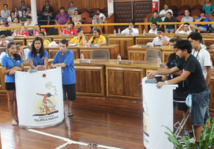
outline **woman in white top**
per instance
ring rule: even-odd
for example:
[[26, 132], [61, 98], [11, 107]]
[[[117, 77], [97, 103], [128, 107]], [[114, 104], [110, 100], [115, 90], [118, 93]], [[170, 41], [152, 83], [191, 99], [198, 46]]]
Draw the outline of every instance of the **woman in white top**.
[[15, 13], [16, 12], [12, 11], [10, 17], [8, 17], [7, 21], [10, 27], [14, 22], [15, 18]]
[[134, 21], [133, 21], [129, 23], [129, 27], [122, 31], [121, 34], [125, 34], [130, 35], [139, 34], [139, 33], [138, 29], [135, 29], [134, 26], [135, 25]]
[[150, 27], [152, 28], [149, 30], [149, 33], [157, 34], [157, 23], [155, 22], [153, 22]]
[[76, 25], [77, 24], [81, 24], [81, 15], [79, 15], [79, 13], [77, 9], [74, 11], [74, 17], [73, 15], [72, 20], [75, 24]]
[[32, 17], [31, 10], [31, 9], [28, 5], [27, 10], [27, 15]]

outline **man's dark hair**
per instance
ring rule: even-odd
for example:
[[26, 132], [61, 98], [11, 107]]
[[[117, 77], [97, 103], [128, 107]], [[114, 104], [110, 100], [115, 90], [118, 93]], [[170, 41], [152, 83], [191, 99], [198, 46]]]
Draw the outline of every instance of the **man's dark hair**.
[[187, 22], [185, 22], [184, 25], [191, 25]]
[[74, 4], [74, 2], [72, 0], [69, 4], [71, 3]]
[[59, 43], [66, 44], [66, 47], [68, 47], [68, 41], [66, 39], [62, 39], [62, 41], [61, 39]]
[[69, 21], [69, 25], [72, 24], [74, 28], [75, 24], [72, 20], [70, 23]]
[[192, 46], [189, 40], [178, 40], [175, 45], [174, 47], [183, 51], [186, 49], [189, 54], [191, 54], [192, 50]]
[[100, 12], [102, 12], [102, 10], [100, 9], [96, 9]]
[[170, 6], [166, 3], [164, 5]]
[[130, 21], [129, 24], [132, 23], [134, 27], [135, 25], [135, 21]]
[[4, 35], [0, 35], [0, 39], [5, 38], [7, 37]]
[[45, 3], [48, 2], [49, 4], [49, 1], [45, 1]]
[[166, 12], [171, 15], [173, 14], [171, 12]]
[[95, 15], [100, 15], [97, 13], [95, 13]]
[[156, 30], [159, 31], [165, 32], [164, 28], [160, 27]]
[[22, 12], [23, 14], [24, 11], [27, 12], [24, 8]]
[[205, 15], [205, 11], [203, 10], [201, 10], [200, 13], [204, 13]]
[[157, 27], [157, 23], [156, 22], [152, 22], [153, 25], [154, 23]]
[[62, 9], [66, 10], [65, 9], [64, 7], [61, 7], [60, 10]]
[[27, 19], [31, 19], [31, 16], [27, 16]]
[[202, 37], [200, 33], [195, 32], [191, 32], [188, 37], [188, 40], [190, 38], [194, 40], [199, 40], [200, 44], [202, 40]]
[[3, 7], [6, 5], [8, 8], [8, 4], [4, 4]]
[[158, 13], [158, 11], [156, 10], [152, 13]]
[[25, 1], [21, 1], [21, 3], [25, 3]]
[[43, 37], [45, 35], [43, 31], [40, 31], [39, 34], [43, 34]]
[[21, 43], [20, 42], [16, 42], [16, 45], [21, 45]]

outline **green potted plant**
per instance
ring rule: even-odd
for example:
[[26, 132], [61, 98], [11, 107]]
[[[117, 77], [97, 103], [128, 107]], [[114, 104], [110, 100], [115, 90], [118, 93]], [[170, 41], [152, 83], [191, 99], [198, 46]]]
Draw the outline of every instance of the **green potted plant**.
[[206, 122], [201, 132], [199, 147], [195, 142], [190, 142], [189, 138], [186, 136], [182, 136], [182, 138], [186, 146], [185, 148], [182, 145], [178, 140], [176, 136], [174, 134], [168, 127], [164, 126], [170, 133], [166, 132], [164, 133], [168, 136], [168, 140], [173, 143], [176, 148], [176, 149], [211, 149], [214, 145], [214, 118], [213, 118], [210, 126], [208, 129], [208, 124], [210, 121], [210, 117]]

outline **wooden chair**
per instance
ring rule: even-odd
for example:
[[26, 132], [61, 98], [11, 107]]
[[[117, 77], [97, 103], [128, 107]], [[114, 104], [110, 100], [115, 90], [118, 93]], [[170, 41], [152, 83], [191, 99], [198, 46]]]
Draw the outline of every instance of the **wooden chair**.
[[198, 16], [192, 16], [194, 21], [195, 21]]
[[101, 49], [97, 50], [93, 50], [91, 54], [91, 59], [110, 59], [110, 54], [109, 50]]
[[83, 12], [81, 15], [81, 18], [89, 18], [90, 16], [91, 15], [87, 12]]
[[180, 10], [189, 10], [190, 12], [191, 8], [189, 5], [184, 5], [180, 7]]
[[213, 18], [214, 20], [214, 17], [212, 15], [207, 15], [207, 16], [209, 19], [210, 22]]
[[192, 8], [192, 10], [197, 9], [202, 10], [203, 6], [199, 4], [198, 5], [194, 5]]
[[92, 8], [90, 11], [90, 13], [96, 13], [96, 12], [98, 8]]
[[85, 22], [86, 20], [86, 24], [92, 24], [92, 22], [93, 18], [87, 17], [89, 18], [86, 18]]
[[108, 35], [103, 35], [106, 39], [106, 44], [110, 44], [110, 40]]
[[184, 16], [180, 16], [176, 17], [176, 20], [180, 22], [181, 22], [181, 21], [183, 17]]
[[59, 50], [49, 50], [49, 58], [52, 59], [54, 58], [56, 54]]
[[82, 26], [82, 27], [84, 34], [89, 33], [90, 35], [91, 31], [91, 27], [89, 26]]
[[108, 11], [107, 7], [106, 7], [102, 9], [103, 14], [104, 13]]
[[169, 6], [169, 10], [170, 9], [174, 11], [178, 11], [178, 7], [174, 5], [170, 5], [172, 6]]
[[80, 14], [86, 12], [90, 13], [89, 12], [89, 10], [85, 8], [81, 8], [83, 9], [78, 10]]
[[181, 10], [179, 10], [177, 14], [178, 16], [181, 15], [183, 16], [185, 14], [185, 10], [183, 9]]
[[200, 12], [202, 12], [198, 9], [195, 9], [191, 11], [191, 16], [200, 16]]

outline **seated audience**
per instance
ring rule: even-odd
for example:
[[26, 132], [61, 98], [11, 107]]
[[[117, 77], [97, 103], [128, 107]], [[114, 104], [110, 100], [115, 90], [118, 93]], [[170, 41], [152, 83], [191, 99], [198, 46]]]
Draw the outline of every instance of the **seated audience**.
[[171, 13], [173, 16], [173, 11], [172, 10], [167, 7], [169, 7], [168, 4], [164, 4], [164, 9], [160, 11], [159, 16], [159, 18], [160, 16], [162, 20], [164, 23], [165, 17], [166, 19], [166, 15], [168, 12], [172, 12]]
[[32, 18], [31, 9], [28, 5], [27, 8], [27, 16], [31, 16]]
[[65, 12], [65, 8], [63, 6], [62, 8], [61, 6], [60, 11], [56, 16], [55, 21], [56, 25], [68, 25], [69, 21], [70, 23], [70, 18], [68, 14]]
[[40, 31], [39, 33], [39, 37], [43, 39], [43, 44], [44, 46], [48, 46], [50, 43], [50, 41], [46, 39], [44, 39], [44, 35], [45, 35], [43, 31]]
[[63, 34], [76, 35], [77, 33], [75, 28], [74, 27], [74, 22], [70, 22], [68, 25], [68, 28], [67, 28], [63, 30]]
[[43, 7], [42, 12], [42, 16], [46, 16], [48, 20], [47, 25], [49, 25], [51, 18], [53, 14], [53, 9], [51, 5], [50, 6], [49, 1], [45, 1], [45, 5]]
[[[92, 21], [92, 24], [103, 24], [104, 23], [102, 19], [99, 18], [99, 14], [97, 13], [95, 13], [94, 18]], [[98, 26], [94, 26], [94, 28], [100, 28]]]
[[15, 14], [15, 17], [19, 17], [19, 15], [18, 8], [16, 6], [14, 10]]
[[[203, 9], [200, 14], [200, 16], [196, 17], [195, 23], [196, 22], [209, 22], [209, 18], [205, 16], [205, 12]], [[202, 30], [206, 32], [208, 28], [208, 25], [194, 25], [196, 26]]]
[[182, 22], [193, 22], [193, 17], [190, 16], [190, 14], [189, 10], [185, 10], [185, 14], [181, 21]]
[[[153, 17], [150, 18], [149, 22], [162, 22], [161, 16], [160, 18], [158, 15], [158, 11], [156, 9], [153, 14]], [[158, 27], [159, 27], [159, 26], [158, 25]]]
[[25, 1], [21, 1], [21, 6], [19, 7], [19, 11], [21, 11], [25, 10], [27, 13], [27, 6], [25, 5]]
[[27, 36], [28, 38], [29, 34], [27, 30], [26, 30], [24, 25], [22, 25], [21, 28], [22, 29], [18, 31], [17, 36], [27, 37], [25, 36]]
[[19, 18], [20, 23], [23, 24], [26, 22], [27, 22], [27, 13], [25, 9], [22, 11], [22, 16], [20, 17]]
[[[72, 18], [74, 17], [75, 10], [77, 10], [77, 7], [74, 7], [74, 2], [70, 2], [69, 5], [70, 6], [68, 10], [68, 13], [71, 19]], [[72, 21], [74, 21], [73, 18]]]
[[157, 37], [155, 37], [152, 43], [153, 46], [157, 46], [168, 45], [169, 43], [170, 38], [165, 35], [165, 32], [163, 28], [161, 27], [160, 26], [157, 30]]
[[[102, 14], [100, 9], [99, 9], [97, 9], [96, 13], [98, 14], [100, 19], [104, 22], [105, 22], [106, 17], [103, 13]], [[95, 17], [94, 15], [93, 20]]]
[[14, 23], [15, 17], [15, 13], [16, 12], [12, 11], [10, 16], [8, 17], [7, 21], [9, 26], [10, 26]]
[[150, 27], [151, 29], [150, 28], [149, 33], [157, 34], [157, 23], [155, 22], [153, 22]]
[[[177, 27], [177, 25], [164, 25], [165, 30], [166, 34], [167, 32], [174, 33], [176, 31]], [[170, 11], [169, 13], [168, 11], [167, 16], [164, 21], [165, 22], [176, 22], [176, 18], [173, 16], [172, 15]]]
[[76, 10], [75, 9], [74, 14], [72, 18], [72, 21], [76, 24], [82, 24], [81, 21], [81, 14], [80, 16], [78, 10]]
[[[20, 25], [18, 17], [15, 17], [14, 22], [10, 27], [21, 27], [21, 23]], [[16, 33], [11, 36], [16, 36], [17, 29], [11, 29], [11, 32], [14, 33], [14, 32]]]
[[[6, 25], [4, 20], [2, 19], [0, 19], [0, 27], [7, 27], [7, 25]], [[6, 29], [2, 29], [0, 30], [4, 30]]]
[[4, 4], [3, 7], [5, 9], [1, 10], [1, 15], [0, 19], [2, 19], [6, 22], [4, 23], [7, 23], [7, 20], [10, 15], [11, 11], [10, 13], [10, 10], [8, 10], [8, 5], [6, 4]]
[[100, 35], [101, 33], [99, 29], [94, 29], [93, 31], [93, 35], [90, 39], [88, 43], [89, 45], [94, 44], [102, 44], [100, 45], [105, 44], [106, 44], [106, 38], [102, 35]]
[[6, 40], [6, 36], [5, 35], [1, 35], [0, 38], [0, 47], [7, 47], [7, 45], [9, 42], [10, 41]]
[[87, 44], [87, 42], [84, 35], [83, 31], [80, 27], [77, 31], [77, 36], [75, 36], [75, 37], [71, 39], [69, 43], [72, 44], [77, 44], [78, 40], [79, 41], [79, 45], [83, 45]]
[[205, 12], [207, 14], [213, 15], [212, 14], [214, 11], [214, 4], [209, 0], [205, 0], [205, 4], [203, 4], [203, 8], [202, 8]]
[[47, 34], [45, 29], [41, 29], [40, 25], [38, 24], [36, 24], [34, 28], [34, 36], [39, 35], [39, 32], [42, 31], [43, 31], [46, 37]]
[[[20, 55], [23, 60], [27, 59], [25, 57], [23, 48], [20, 42], [17, 42], [16, 45], [17, 51], [16, 49], [16, 54]], [[29, 51], [28, 50], [28, 52], [29, 52]]]
[[[189, 35], [192, 31], [190, 27], [190, 24], [186, 22], [187, 23], [182, 24], [176, 31], [176, 33], [183, 33], [187, 35]], [[182, 29], [181, 31], [179, 30]]]
[[135, 29], [134, 26], [135, 24], [132, 20], [129, 24], [129, 27], [122, 31], [121, 34], [133, 35], [134, 34], [139, 34], [139, 33], [138, 29]]

